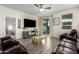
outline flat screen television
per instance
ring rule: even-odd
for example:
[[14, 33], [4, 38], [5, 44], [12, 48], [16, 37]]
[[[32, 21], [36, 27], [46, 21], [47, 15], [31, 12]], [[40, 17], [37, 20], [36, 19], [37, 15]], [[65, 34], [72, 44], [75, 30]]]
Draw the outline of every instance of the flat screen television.
[[25, 19], [24, 20], [24, 27], [36, 27], [36, 21], [35, 20]]

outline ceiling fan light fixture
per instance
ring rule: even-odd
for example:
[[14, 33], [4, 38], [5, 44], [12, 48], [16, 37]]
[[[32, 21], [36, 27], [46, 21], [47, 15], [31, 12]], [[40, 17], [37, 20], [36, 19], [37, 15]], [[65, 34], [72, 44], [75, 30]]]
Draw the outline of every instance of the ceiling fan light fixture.
[[41, 8], [40, 11], [44, 11], [45, 10]]

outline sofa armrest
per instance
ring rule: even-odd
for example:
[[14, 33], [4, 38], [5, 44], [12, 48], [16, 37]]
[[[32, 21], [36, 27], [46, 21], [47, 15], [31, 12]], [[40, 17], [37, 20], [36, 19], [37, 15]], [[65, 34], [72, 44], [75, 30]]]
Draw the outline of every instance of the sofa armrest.
[[11, 38], [10, 36], [8, 36], [0, 38], [1, 41], [7, 40]]
[[56, 52], [52, 52], [52, 54], [56, 54]]
[[0, 54], [3, 54], [3, 51], [0, 51]]

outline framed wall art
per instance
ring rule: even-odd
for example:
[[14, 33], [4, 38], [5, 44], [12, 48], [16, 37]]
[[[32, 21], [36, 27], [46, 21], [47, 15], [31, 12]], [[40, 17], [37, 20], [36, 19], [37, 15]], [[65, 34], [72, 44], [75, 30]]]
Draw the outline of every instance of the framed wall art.
[[53, 19], [53, 24], [56, 25], [60, 25], [60, 19], [61, 18], [57, 17]]
[[18, 19], [18, 28], [21, 28], [21, 19]]

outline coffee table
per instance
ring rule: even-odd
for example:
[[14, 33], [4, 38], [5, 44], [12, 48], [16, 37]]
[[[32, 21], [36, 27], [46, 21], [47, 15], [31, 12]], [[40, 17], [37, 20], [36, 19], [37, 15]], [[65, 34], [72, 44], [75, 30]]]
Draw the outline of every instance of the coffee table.
[[45, 39], [46, 36], [44, 35], [39, 35], [32, 37], [32, 42], [37, 44], [38, 46], [40, 44], [43, 39]]

